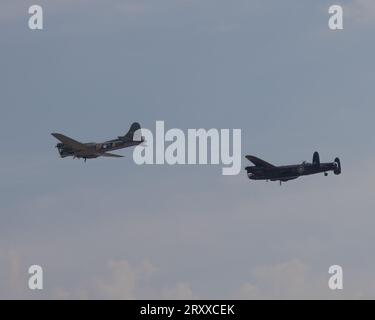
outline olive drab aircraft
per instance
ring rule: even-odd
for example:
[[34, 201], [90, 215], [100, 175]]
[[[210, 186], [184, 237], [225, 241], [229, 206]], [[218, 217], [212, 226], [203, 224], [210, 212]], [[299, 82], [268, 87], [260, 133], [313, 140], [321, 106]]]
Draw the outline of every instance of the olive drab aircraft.
[[301, 176], [322, 173], [326, 176], [328, 175], [328, 171], [333, 171], [335, 175], [339, 175], [341, 172], [341, 165], [340, 160], [337, 156], [332, 163], [321, 163], [318, 151], [314, 153], [312, 163], [302, 162], [302, 164], [279, 166], [275, 166], [257, 157], [249, 155], [245, 156], [246, 159], [252, 162], [255, 166], [248, 166], [244, 169], [247, 171], [248, 178], [252, 180], [262, 180], [279, 181], [280, 183], [297, 178]]
[[86, 162], [87, 159], [91, 159], [99, 157], [117, 157], [115, 158], [124, 157], [121, 155], [115, 154], [108, 152], [111, 151], [138, 145], [144, 142], [145, 140], [143, 136], [141, 136], [141, 128], [139, 123], [135, 122], [131, 126], [128, 132], [123, 136], [118, 136], [118, 138], [100, 143], [90, 142], [92, 143], [82, 143], [59, 133], [52, 133], [53, 136], [61, 142], [56, 145], [61, 158], [69, 157], [70, 156], [74, 158], [82, 159]]

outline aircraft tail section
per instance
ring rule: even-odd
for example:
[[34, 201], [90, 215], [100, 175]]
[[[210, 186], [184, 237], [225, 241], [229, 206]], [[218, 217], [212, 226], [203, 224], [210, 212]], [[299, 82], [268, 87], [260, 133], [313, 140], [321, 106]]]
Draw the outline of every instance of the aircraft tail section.
[[139, 123], [137, 122], [133, 122], [129, 130], [126, 134], [125, 137], [129, 138], [133, 138], [133, 136], [135, 132], [136, 131], [140, 129], [141, 129], [141, 127]]
[[334, 174], [339, 175], [341, 172], [341, 163], [339, 158], [337, 156], [334, 161], [334, 162], [336, 165], [336, 169], [334, 170]]
[[[141, 129], [141, 127], [139, 123], [137, 122], [133, 122], [129, 130], [124, 136], [118, 138], [121, 138], [119, 139], [132, 140], [130, 141], [137, 140], [141, 140], [141, 136], [138, 137], [134, 135], [136, 131]], [[140, 133], [139, 134], [140, 136]]]
[[313, 155], [313, 165], [314, 165], [318, 167], [320, 166], [320, 159], [319, 154], [316, 150]]

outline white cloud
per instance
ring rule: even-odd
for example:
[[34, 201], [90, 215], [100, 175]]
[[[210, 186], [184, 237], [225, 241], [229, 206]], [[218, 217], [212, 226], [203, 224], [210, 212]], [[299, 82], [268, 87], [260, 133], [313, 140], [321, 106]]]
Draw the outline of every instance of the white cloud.
[[136, 299], [136, 291], [140, 281], [151, 274], [154, 270], [154, 268], [150, 263], [146, 262], [143, 263], [139, 266], [133, 267], [127, 260], [122, 260], [118, 261], [111, 261], [108, 263], [109, 275], [103, 279], [100, 279], [94, 289], [94, 294], [105, 299]]
[[163, 289], [161, 293], [161, 297], [162, 299], [175, 300], [187, 300], [198, 299], [194, 295], [189, 283], [179, 282], [173, 287], [168, 287]]
[[[13, 253], [2, 259], [0, 278], [13, 278], [6, 286], [14, 291], [0, 287], [2, 296], [23, 296], [26, 260], [20, 252], [30, 252], [26, 255], [45, 267], [50, 280], [46, 282], [46, 297], [85, 299], [93, 298], [116, 299], [165, 298], [177, 299], [212, 298], [227, 298], [234, 291], [228, 288], [234, 284], [239, 288], [233, 296], [240, 298], [262, 298], [279, 299], [304, 298], [332, 298], [327, 286], [329, 265], [343, 263], [346, 282], [343, 296], [350, 298], [374, 296], [371, 267], [374, 263], [370, 256], [365, 262], [359, 252], [371, 252], [372, 228], [374, 202], [370, 195], [374, 188], [375, 174], [371, 160], [357, 164], [354, 169], [344, 165], [342, 176], [316, 176], [289, 182], [280, 187], [272, 183], [251, 183], [241, 177], [235, 178], [224, 188], [226, 202], [217, 206], [219, 190], [200, 186], [186, 198], [186, 188], [177, 191], [175, 181], [161, 182], [160, 190], [175, 190], [173, 199], [156, 192], [154, 184], [135, 186], [129, 192], [120, 186], [94, 186], [84, 189], [79, 186], [46, 194], [16, 205], [10, 212], [3, 214], [3, 218], [16, 219], [17, 224], [3, 225], [1, 239], [6, 240], [9, 228], [15, 240]], [[145, 194], [152, 196], [148, 202], [153, 203], [154, 210], [138, 199]], [[222, 289], [219, 295], [210, 289], [217, 280]], [[208, 288], [205, 293], [200, 286], [202, 274]], [[123, 205], [124, 194], [134, 202]], [[185, 248], [184, 256], [177, 260], [173, 258]], [[127, 259], [109, 259], [120, 254]], [[197, 177], [191, 177], [188, 185], [192, 185]], [[279, 263], [267, 264], [270, 258]], [[213, 186], [221, 185], [215, 180]], [[168, 204], [162, 207], [163, 200]], [[77, 282], [70, 281], [73, 276]]]
[[[313, 281], [309, 282], [309, 266], [298, 259], [292, 259], [290, 261], [273, 265], [269, 265], [255, 268], [252, 273], [253, 273], [254, 283], [247, 282], [242, 285], [236, 295], [237, 298], [248, 299], [299, 299], [310, 295], [311, 291], [315, 289], [316, 285]], [[319, 292], [322, 293], [321, 289]]]
[[174, 285], [170, 286], [150, 287], [151, 277], [157, 273], [157, 269], [148, 261], [144, 261], [138, 265], [131, 264], [128, 260], [112, 260], [107, 263], [107, 267], [104, 273], [99, 276], [95, 279], [90, 279], [87, 284], [79, 283], [73, 287], [57, 287], [53, 289], [52, 298], [59, 299], [106, 299], [123, 300], [142, 299], [146, 298], [153, 299], [195, 299], [196, 297], [193, 292], [189, 283], [183, 282], [178, 282]]
[[307, 262], [302, 261], [299, 259], [293, 259], [286, 262], [263, 266], [254, 268], [252, 272], [252, 281], [243, 283], [234, 295], [235, 299], [338, 299], [370, 299], [375, 296], [375, 290], [371, 274], [362, 274], [355, 283], [350, 278], [352, 274], [344, 269], [343, 276], [344, 287], [343, 290], [333, 290], [329, 289], [328, 284], [329, 277], [331, 276], [328, 272], [328, 266], [325, 273], [315, 274]]

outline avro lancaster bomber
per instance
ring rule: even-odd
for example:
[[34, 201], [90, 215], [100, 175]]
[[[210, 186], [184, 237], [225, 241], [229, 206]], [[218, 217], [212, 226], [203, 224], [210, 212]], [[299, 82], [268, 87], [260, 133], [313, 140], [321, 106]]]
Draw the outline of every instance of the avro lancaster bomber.
[[322, 171], [326, 177], [328, 175], [328, 171], [332, 171], [336, 175], [341, 174], [341, 165], [340, 160], [337, 156], [332, 163], [321, 163], [318, 151], [314, 153], [312, 163], [308, 163], [305, 161], [300, 164], [280, 166], [275, 166], [255, 156], [247, 155], [246, 158], [256, 166], [248, 166], [244, 169], [247, 171], [248, 178], [252, 180], [265, 180], [276, 181], [285, 182], [289, 180], [295, 179], [301, 176], [322, 173]]

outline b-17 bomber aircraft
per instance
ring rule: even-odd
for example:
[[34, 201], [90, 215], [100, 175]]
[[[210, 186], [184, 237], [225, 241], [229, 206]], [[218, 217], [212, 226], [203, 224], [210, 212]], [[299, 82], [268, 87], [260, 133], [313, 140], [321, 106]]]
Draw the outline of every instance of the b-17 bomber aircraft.
[[[141, 136], [141, 128], [139, 123], [135, 122], [131, 126], [128, 132], [123, 136], [118, 136], [118, 138], [100, 143], [82, 143], [77, 141], [62, 134], [58, 133], [52, 133], [52, 137], [53, 136], [61, 142], [56, 145], [61, 158], [63, 158], [71, 156], [78, 159], [83, 158], [86, 163], [86, 159], [91, 159], [96, 158], [100, 156], [107, 157], [124, 157], [121, 155], [115, 154], [108, 152], [111, 151], [116, 150], [133, 146], [138, 145], [145, 141], [143, 136]], [[134, 134], [139, 132], [139, 136], [135, 139]]]
[[279, 181], [280, 183], [297, 178], [301, 176], [309, 175], [323, 172], [326, 177], [329, 171], [333, 171], [335, 175], [341, 174], [341, 165], [340, 160], [337, 156], [332, 163], [320, 163], [319, 152], [314, 152], [312, 164], [305, 161], [301, 164], [281, 166], [275, 166], [257, 157], [250, 155], [244, 156], [256, 166], [248, 166], [244, 169], [247, 171], [248, 178], [252, 180], [262, 180]]

